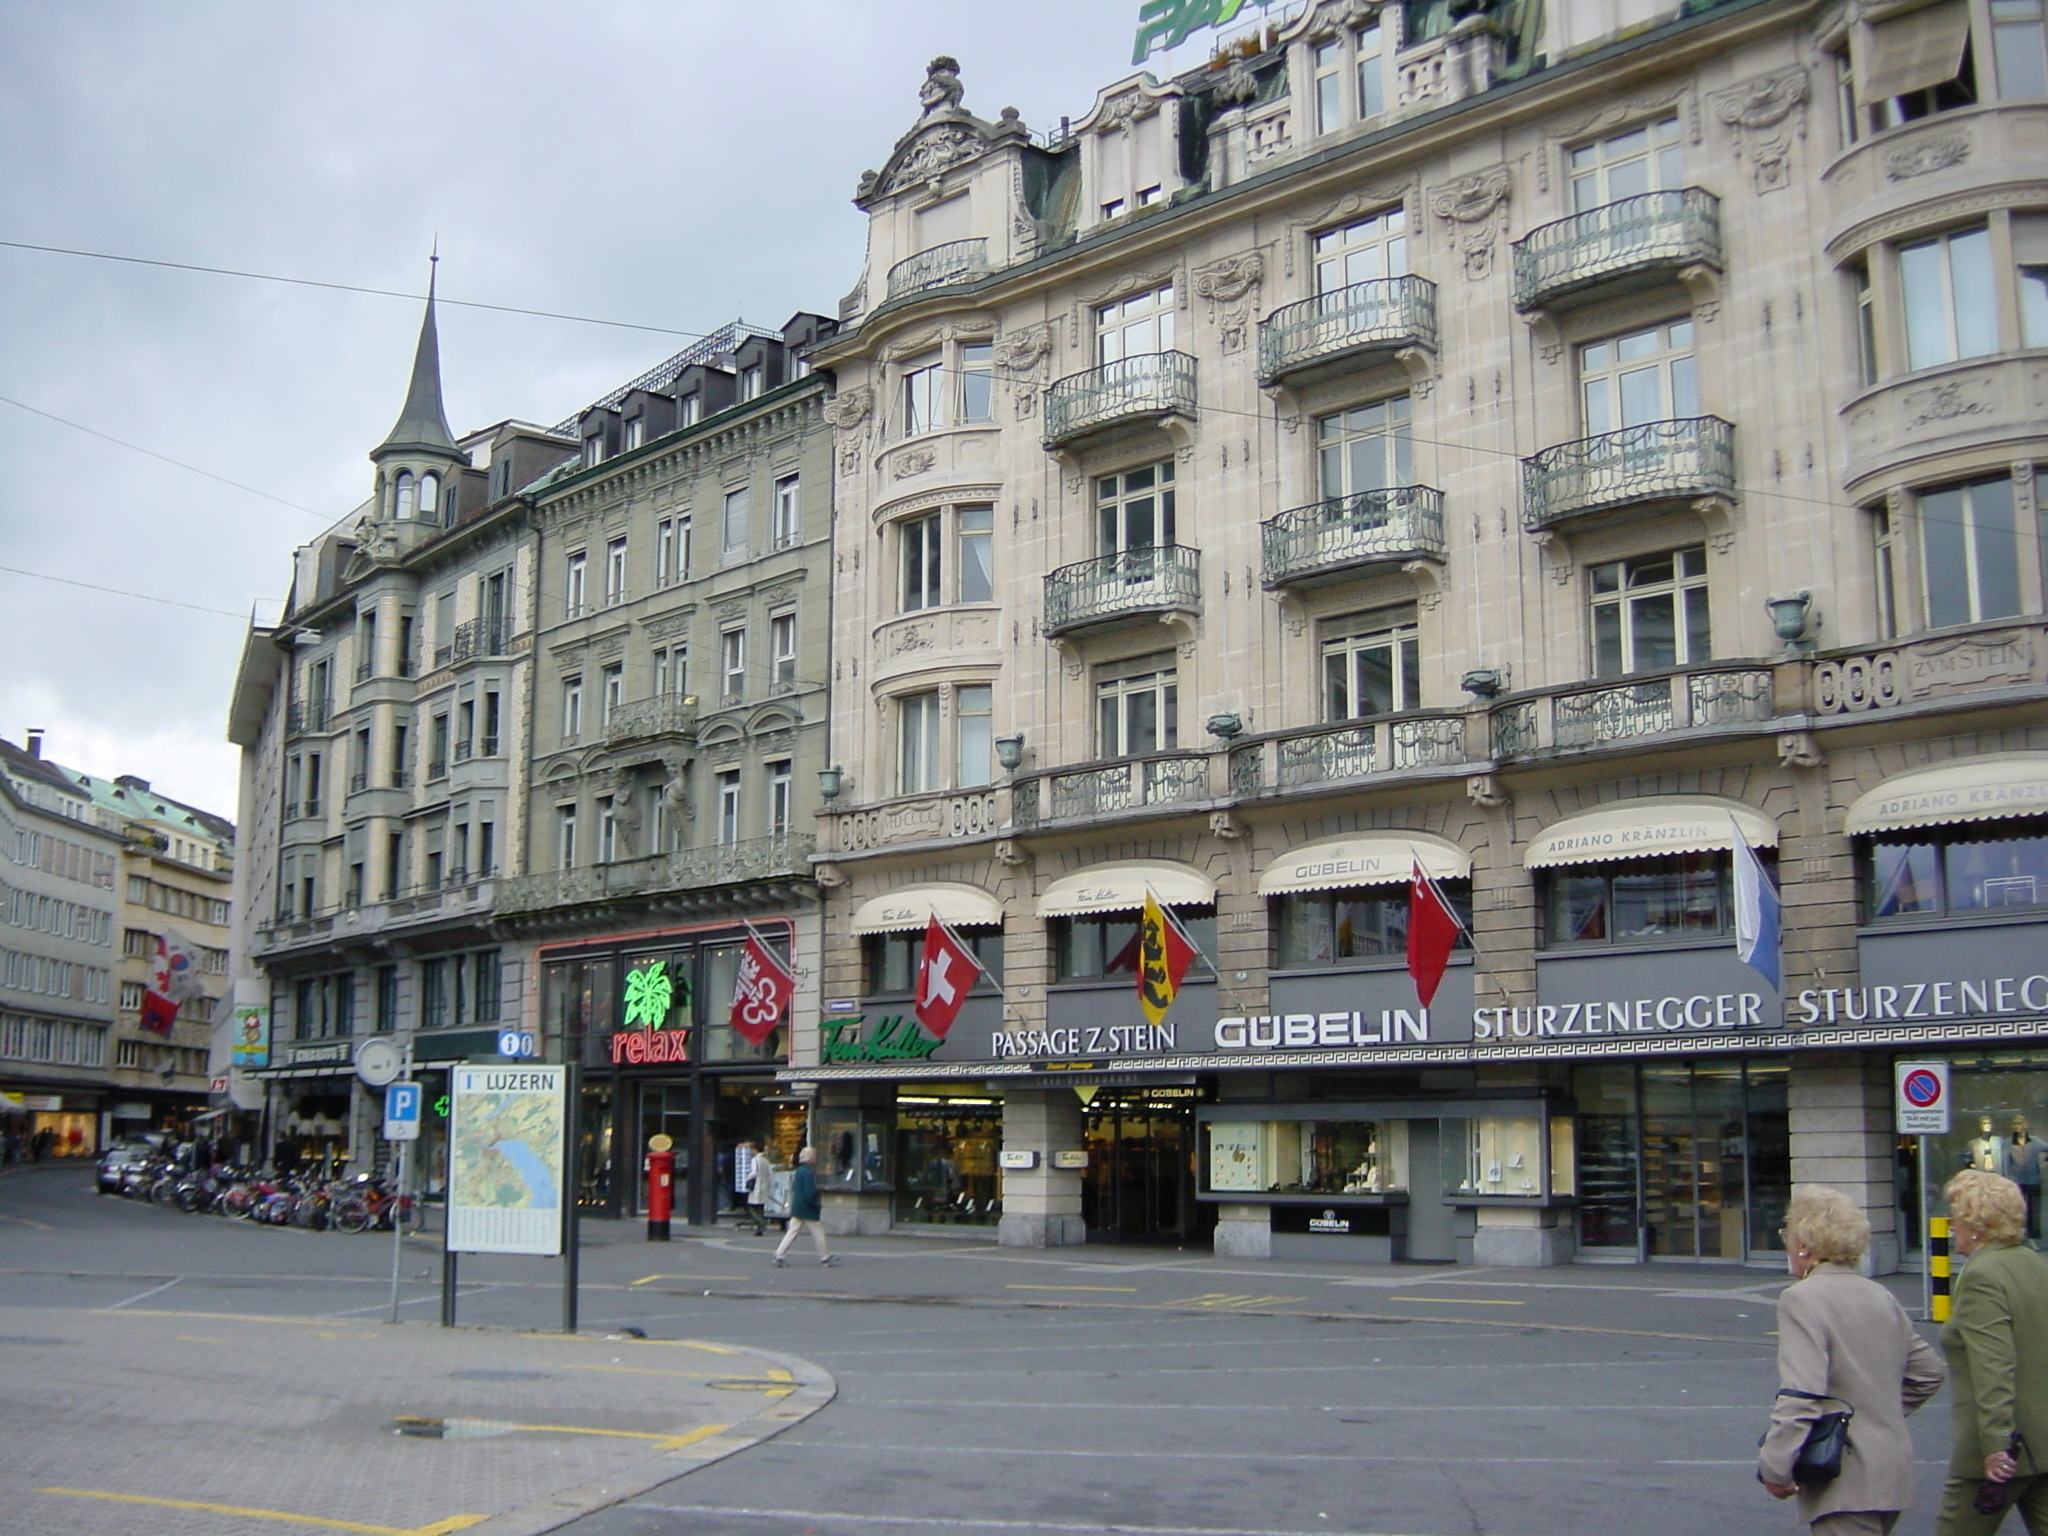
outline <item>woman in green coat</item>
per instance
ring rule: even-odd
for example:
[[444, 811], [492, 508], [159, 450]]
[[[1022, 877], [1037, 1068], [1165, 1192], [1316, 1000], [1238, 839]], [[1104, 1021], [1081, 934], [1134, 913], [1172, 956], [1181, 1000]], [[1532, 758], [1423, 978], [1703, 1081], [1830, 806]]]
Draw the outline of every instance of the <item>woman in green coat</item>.
[[1946, 1187], [1955, 1252], [1968, 1260], [1954, 1289], [1952, 1314], [1940, 1333], [1954, 1388], [1953, 1454], [1936, 1527], [1936, 1536], [1990, 1536], [2002, 1523], [2007, 1507], [2019, 1507], [2029, 1536], [2048, 1536], [2048, 1262], [2021, 1243], [2026, 1217], [2025, 1200], [2015, 1182], [1987, 1171], [1969, 1170], [1956, 1175]]

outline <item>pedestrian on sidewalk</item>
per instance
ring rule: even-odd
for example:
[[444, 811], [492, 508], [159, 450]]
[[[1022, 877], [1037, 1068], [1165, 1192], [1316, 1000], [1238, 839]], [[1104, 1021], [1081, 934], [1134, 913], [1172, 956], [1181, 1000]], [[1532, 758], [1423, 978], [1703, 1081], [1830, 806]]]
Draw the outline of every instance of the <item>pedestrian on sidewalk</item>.
[[[1779, 1296], [1779, 1390], [1759, 1456], [1758, 1479], [1779, 1500], [1797, 1497], [1800, 1518], [1816, 1536], [1886, 1536], [1913, 1501], [1913, 1446], [1903, 1419], [1938, 1390], [1945, 1375], [1939, 1358], [1888, 1291], [1857, 1272], [1871, 1235], [1868, 1220], [1846, 1194], [1825, 1186], [1805, 1185], [1794, 1190], [1784, 1229], [1788, 1269], [1797, 1281]], [[1829, 1482], [1801, 1486], [1794, 1478], [1794, 1464], [1817, 1417], [1846, 1408], [1852, 1411], [1840, 1474]]]
[[2048, 1262], [2023, 1244], [2028, 1205], [2019, 1186], [2009, 1177], [1968, 1169], [1951, 1178], [1944, 1192], [1950, 1210], [1954, 1252], [1968, 1260], [1955, 1286], [1952, 1314], [1939, 1335], [1953, 1376], [1953, 1453], [1936, 1525], [1936, 1536], [1991, 1536], [2016, 1504], [2030, 1536], [2048, 1536]]
[[775, 1267], [786, 1267], [786, 1254], [799, 1231], [808, 1228], [817, 1249], [821, 1266], [829, 1266], [836, 1262], [829, 1251], [822, 1225], [822, 1207], [814, 1170], [816, 1149], [807, 1145], [800, 1152], [793, 1178], [789, 1221], [783, 1237], [773, 1257]]
[[765, 1235], [767, 1217], [766, 1208], [771, 1184], [776, 1168], [771, 1151], [764, 1149], [755, 1156], [743, 1196], [745, 1219], [752, 1225], [754, 1236]]
[[761, 1155], [755, 1151], [753, 1141], [742, 1141], [733, 1150], [731, 1197], [726, 1203], [737, 1211], [742, 1222], [748, 1212], [748, 1190], [754, 1186], [754, 1162]]

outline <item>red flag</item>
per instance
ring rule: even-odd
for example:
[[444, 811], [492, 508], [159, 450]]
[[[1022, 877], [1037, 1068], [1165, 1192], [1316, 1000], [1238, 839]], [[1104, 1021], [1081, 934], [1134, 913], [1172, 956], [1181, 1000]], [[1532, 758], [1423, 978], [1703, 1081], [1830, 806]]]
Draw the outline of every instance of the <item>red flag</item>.
[[920, 1026], [934, 1038], [943, 1040], [950, 1030], [982, 966], [972, 953], [933, 913], [928, 920], [916, 981], [914, 1011]]
[[1149, 889], [1141, 914], [1138, 937], [1137, 989], [1141, 1006], [1149, 1022], [1156, 1027], [1169, 1009], [1197, 951], [1175, 919]]
[[147, 984], [139, 1021], [142, 1027], [168, 1039], [183, 1001], [205, 995], [199, 980], [199, 956], [191, 945], [174, 934], [157, 936], [151, 970], [151, 978]]
[[767, 945], [750, 930], [739, 965], [730, 1017], [731, 1027], [751, 1044], [758, 1047], [766, 1041], [787, 1010], [794, 991], [794, 976]]
[[1421, 868], [1418, 860], [1412, 867], [1407, 955], [1407, 965], [1415, 984], [1418, 1000], [1423, 1009], [1429, 1007], [1437, 990], [1451, 952], [1463, 926], [1434, 883]]

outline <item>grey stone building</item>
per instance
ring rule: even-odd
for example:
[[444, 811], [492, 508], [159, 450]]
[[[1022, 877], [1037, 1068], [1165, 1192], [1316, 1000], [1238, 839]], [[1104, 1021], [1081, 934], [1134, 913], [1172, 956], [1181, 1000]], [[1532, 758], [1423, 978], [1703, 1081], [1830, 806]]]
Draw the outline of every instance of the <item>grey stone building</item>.
[[[825, 907], [822, 1036], [790, 1077], [814, 1088], [837, 1225], [985, 1224], [1008, 1242], [1212, 1241], [1221, 1252], [1527, 1263], [1675, 1258], [1772, 1261], [1793, 1181], [1840, 1184], [1870, 1211], [1881, 1270], [1919, 1246], [1920, 1190], [1962, 1163], [2035, 1170], [2048, 1106], [2048, 589], [2042, 558], [2042, 348], [2048, 345], [2048, 75], [2039, 8], [1945, 3], [1320, 3], [1222, 44], [1207, 68], [1119, 80], [1054, 136], [966, 110], [956, 63], [935, 60], [914, 125], [859, 187], [869, 262], [818, 362], [836, 374], [833, 787], [818, 835]], [[918, 935], [939, 915], [992, 972], [943, 1040], [910, 1024]], [[1128, 950], [1148, 891], [1177, 912], [1205, 957], [1157, 1024], [1139, 1011]], [[1471, 934], [1427, 1009], [1405, 967], [1409, 874], [1419, 863], [1466, 916]], [[1770, 867], [1784, 900], [1781, 986], [1737, 957], [1734, 876], [1745, 847]], [[1893, 1132], [1894, 1071], [1924, 1058], [1952, 1068], [1955, 1133], [1922, 1144]]]

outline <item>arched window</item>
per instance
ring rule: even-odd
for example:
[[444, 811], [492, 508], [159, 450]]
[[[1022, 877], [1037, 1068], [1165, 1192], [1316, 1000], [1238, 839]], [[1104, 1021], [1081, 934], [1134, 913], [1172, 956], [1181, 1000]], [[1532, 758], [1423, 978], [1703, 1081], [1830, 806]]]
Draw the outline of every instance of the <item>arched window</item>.
[[430, 522], [438, 521], [440, 480], [436, 474], [429, 472], [420, 477], [418, 493], [418, 511], [421, 519]]
[[414, 477], [410, 471], [401, 471], [396, 478], [393, 515], [399, 519], [411, 519], [415, 514], [416, 487]]

